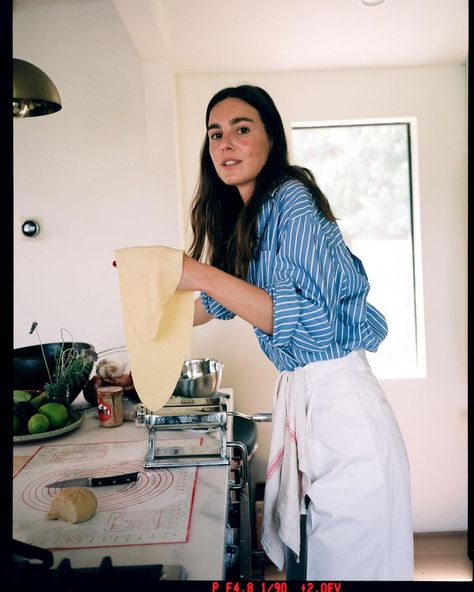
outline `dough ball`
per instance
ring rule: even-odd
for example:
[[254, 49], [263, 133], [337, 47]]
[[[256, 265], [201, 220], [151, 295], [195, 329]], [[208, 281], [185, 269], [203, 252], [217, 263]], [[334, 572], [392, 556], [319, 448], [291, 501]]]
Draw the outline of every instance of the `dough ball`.
[[50, 508], [46, 516], [49, 519], [61, 519], [71, 523], [80, 523], [88, 520], [95, 514], [97, 507], [97, 497], [93, 491], [84, 487], [68, 487], [61, 490], [53, 497], [50, 504]]

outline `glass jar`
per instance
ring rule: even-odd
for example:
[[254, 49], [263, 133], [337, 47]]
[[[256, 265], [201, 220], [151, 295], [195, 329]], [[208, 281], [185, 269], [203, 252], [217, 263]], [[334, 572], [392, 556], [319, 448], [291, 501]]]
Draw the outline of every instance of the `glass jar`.
[[99, 425], [102, 427], [116, 427], [123, 424], [123, 388], [116, 386], [106, 386], [97, 388], [97, 395], [98, 411]]

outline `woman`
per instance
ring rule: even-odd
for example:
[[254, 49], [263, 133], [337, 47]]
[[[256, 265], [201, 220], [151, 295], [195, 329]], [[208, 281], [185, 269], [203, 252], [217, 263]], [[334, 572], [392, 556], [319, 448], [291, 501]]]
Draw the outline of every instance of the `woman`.
[[397, 422], [383, 393], [367, 362], [365, 350], [375, 351], [388, 332], [384, 316], [366, 301], [369, 285], [362, 263], [347, 249], [328, 202], [309, 170], [289, 164], [283, 123], [271, 97], [261, 88], [244, 85], [219, 91], [209, 102], [206, 114], [207, 133], [201, 153], [201, 174], [191, 213], [194, 236], [189, 255], [184, 255], [182, 278], [177, 288], [202, 292], [195, 302], [195, 326], [214, 318], [229, 319], [237, 315], [252, 324], [261, 347], [279, 371], [273, 399], [272, 439], [265, 491], [262, 544], [268, 556], [281, 569], [285, 562], [288, 579], [335, 580], [412, 580], [413, 556], [408, 459]]

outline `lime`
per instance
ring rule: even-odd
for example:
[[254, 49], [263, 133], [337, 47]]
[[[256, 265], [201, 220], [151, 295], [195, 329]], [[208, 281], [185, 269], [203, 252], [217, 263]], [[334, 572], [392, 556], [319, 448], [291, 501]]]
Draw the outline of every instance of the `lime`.
[[67, 422], [69, 414], [68, 408], [62, 404], [58, 402], [48, 402], [38, 408], [38, 413], [45, 415], [48, 419], [52, 429], [57, 429], [61, 428], [65, 426]]
[[13, 403], [25, 402], [29, 402], [32, 398], [32, 395], [28, 392], [24, 390], [14, 390], [13, 393]]
[[27, 426], [29, 434], [36, 434], [46, 432], [49, 430], [50, 424], [49, 420], [47, 416], [41, 413], [37, 413], [32, 415], [29, 420]]

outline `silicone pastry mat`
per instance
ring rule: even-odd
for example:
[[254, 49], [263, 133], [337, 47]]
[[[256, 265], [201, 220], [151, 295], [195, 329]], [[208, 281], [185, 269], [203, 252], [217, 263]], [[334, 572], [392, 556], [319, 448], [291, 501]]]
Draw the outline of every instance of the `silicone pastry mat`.
[[[143, 545], [165, 543], [187, 543], [191, 522], [197, 467], [146, 469], [142, 468], [147, 446], [142, 442], [111, 442], [113, 443], [81, 444], [62, 446], [47, 445], [40, 447], [34, 456], [16, 474], [13, 481], [13, 538], [39, 547], [51, 549], [65, 549]], [[46, 516], [51, 500], [59, 490], [46, 487], [50, 482], [84, 476], [100, 476], [133, 472], [140, 471], [139, 479], [136, 483], [91, 488], [99, 499], [96, 513], [90, 520], [76, 525], [61, 520], [48, 520]], [[167, 446], [179, 446], [190, 441], [175, 439], [166, 441]]]

